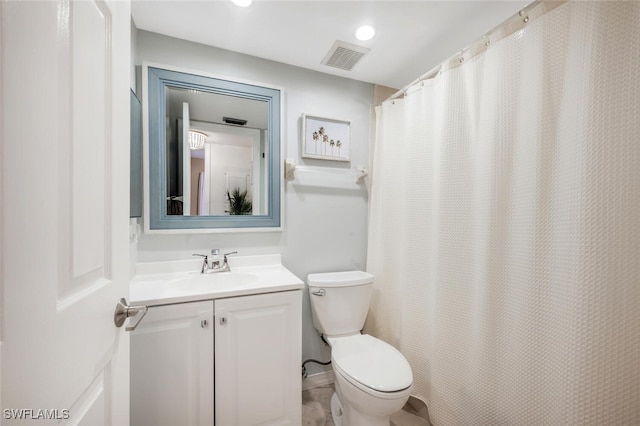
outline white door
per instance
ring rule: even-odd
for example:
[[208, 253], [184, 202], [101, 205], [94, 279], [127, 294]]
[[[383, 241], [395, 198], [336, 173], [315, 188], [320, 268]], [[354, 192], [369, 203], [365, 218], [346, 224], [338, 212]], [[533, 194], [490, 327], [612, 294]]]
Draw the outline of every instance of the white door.
[[151, 307], [141, 323], [131, 335], [131, 425], [177, 426], [212, 426], [214, 422], [214, 378], [213, 301], [196, 302]]
[[1, 384], [2, 424], [42, 424], [43, 419], [58, 419], [63, 424], [128, 425], [129, 335], [114, 325], [113, 316], [117, 300], [128, 295], [129, 239], [129, 142], [130, 6], [126, 1], [81, 0], [1, 1], [2, 85], [1, 205], [1, 331]]
[[205, 174], [206, 188], [209, 199], [209, 212], [214, 215], [223, 215], [228, 214], [228, 201], [226, 193], [236, 188], [247, 191], [253, 205], [252, 215], [263, 215], [268, 213], [264, 207], [265, 198], [261, 190], [267, 182], [261, 174], [261, 168], [265, 166], [261, 159], [262, 152], [260, 130], [198, 121], [191, 121], [197, 128], [207, 131], [210, 135], [205, 152]]

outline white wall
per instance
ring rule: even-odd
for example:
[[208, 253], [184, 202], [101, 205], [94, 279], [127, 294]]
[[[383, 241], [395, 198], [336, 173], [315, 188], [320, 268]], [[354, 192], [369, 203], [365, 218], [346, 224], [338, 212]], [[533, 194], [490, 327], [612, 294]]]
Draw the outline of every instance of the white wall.
[[[137, 33], [136, 65], [140, 66], [145, 61], [175, 66], [280, 86], [284, 89], [284, 158], [294, 158], [299, 165], [342, 168], [368, 164], [369, 148], [370, 114], [374, 89], [371, 84], [328, 75], [254, 57], [163, 36], [143, 31]], [[309, 273], [365, 268], [367, 239], [367, 209], [368, 195], [365, 189], [336, 189], [306, 186], [287, 181], [285, 187], [284, 232], [252, 233], [161, 235], [143, 235], [139, 238], [137, 257], [139, 262], [191, 258], [192, 253], [208, 253], [211, 248], [219, 248], [225, 251], [239, 250], [240, 255], [280, 253], [285, 266], [304, 281]], [[308, 114], [351, 121], [351, 165], [319, 160], [303, 160], [299, 153], [300, 116]], [[328, 361], [329, 356], [312, 324], [308, 295], [305, 289], [303, 303], [303, 359], [313, 358]], [[313, 373], [321, 369], [310, 364], [308, 372]]]

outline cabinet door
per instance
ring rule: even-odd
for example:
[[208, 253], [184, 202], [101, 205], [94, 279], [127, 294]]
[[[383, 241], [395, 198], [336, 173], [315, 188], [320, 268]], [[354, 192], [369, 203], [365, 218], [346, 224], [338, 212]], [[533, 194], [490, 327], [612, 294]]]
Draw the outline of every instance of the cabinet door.
[[215, 370], [216, 424], [241, 426], [256, 425], [301, 425], [301, 291], [283, 292], [216, 300], [215, 339]]
[[213, 301], [201, 302], [152, 307], [135, 331], [131, 333], [131, 426], [158, 425], [212, 426], [214, 421], [213, 388]]

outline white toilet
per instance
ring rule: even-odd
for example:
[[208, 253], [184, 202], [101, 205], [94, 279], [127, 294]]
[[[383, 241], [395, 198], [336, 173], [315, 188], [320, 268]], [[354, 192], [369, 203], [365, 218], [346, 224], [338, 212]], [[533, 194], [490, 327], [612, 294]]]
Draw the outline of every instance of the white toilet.
[[312, 312], [314, 325], [331, 347], [331, 357], [335, 378], [336, 393], [332, 396], [332, 411], [334, 423], [338, 426], [389, 426], [391, 415], [401, 410], [411, 394], [413, 380], [412, 371], [407, 361], [401, 353], [392, 346], [372, 336], [360, 334], [368, 312], [373, 288], [373, 275], [360, 271], [309, 274], [307, 280], [311, 301]]

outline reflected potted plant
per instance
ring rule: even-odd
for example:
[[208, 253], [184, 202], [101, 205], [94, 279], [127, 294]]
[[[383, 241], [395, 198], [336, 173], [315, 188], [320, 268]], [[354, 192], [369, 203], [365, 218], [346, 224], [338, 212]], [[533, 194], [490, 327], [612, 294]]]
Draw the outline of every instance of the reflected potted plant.
[[252, 215], [252, 202], [248, 196], [247, 190], [242, 191], [237, 187], [230, 192], [227, 189], [227, 197], [229, 204], [229, 208], [226, 212], [232, 215]]

